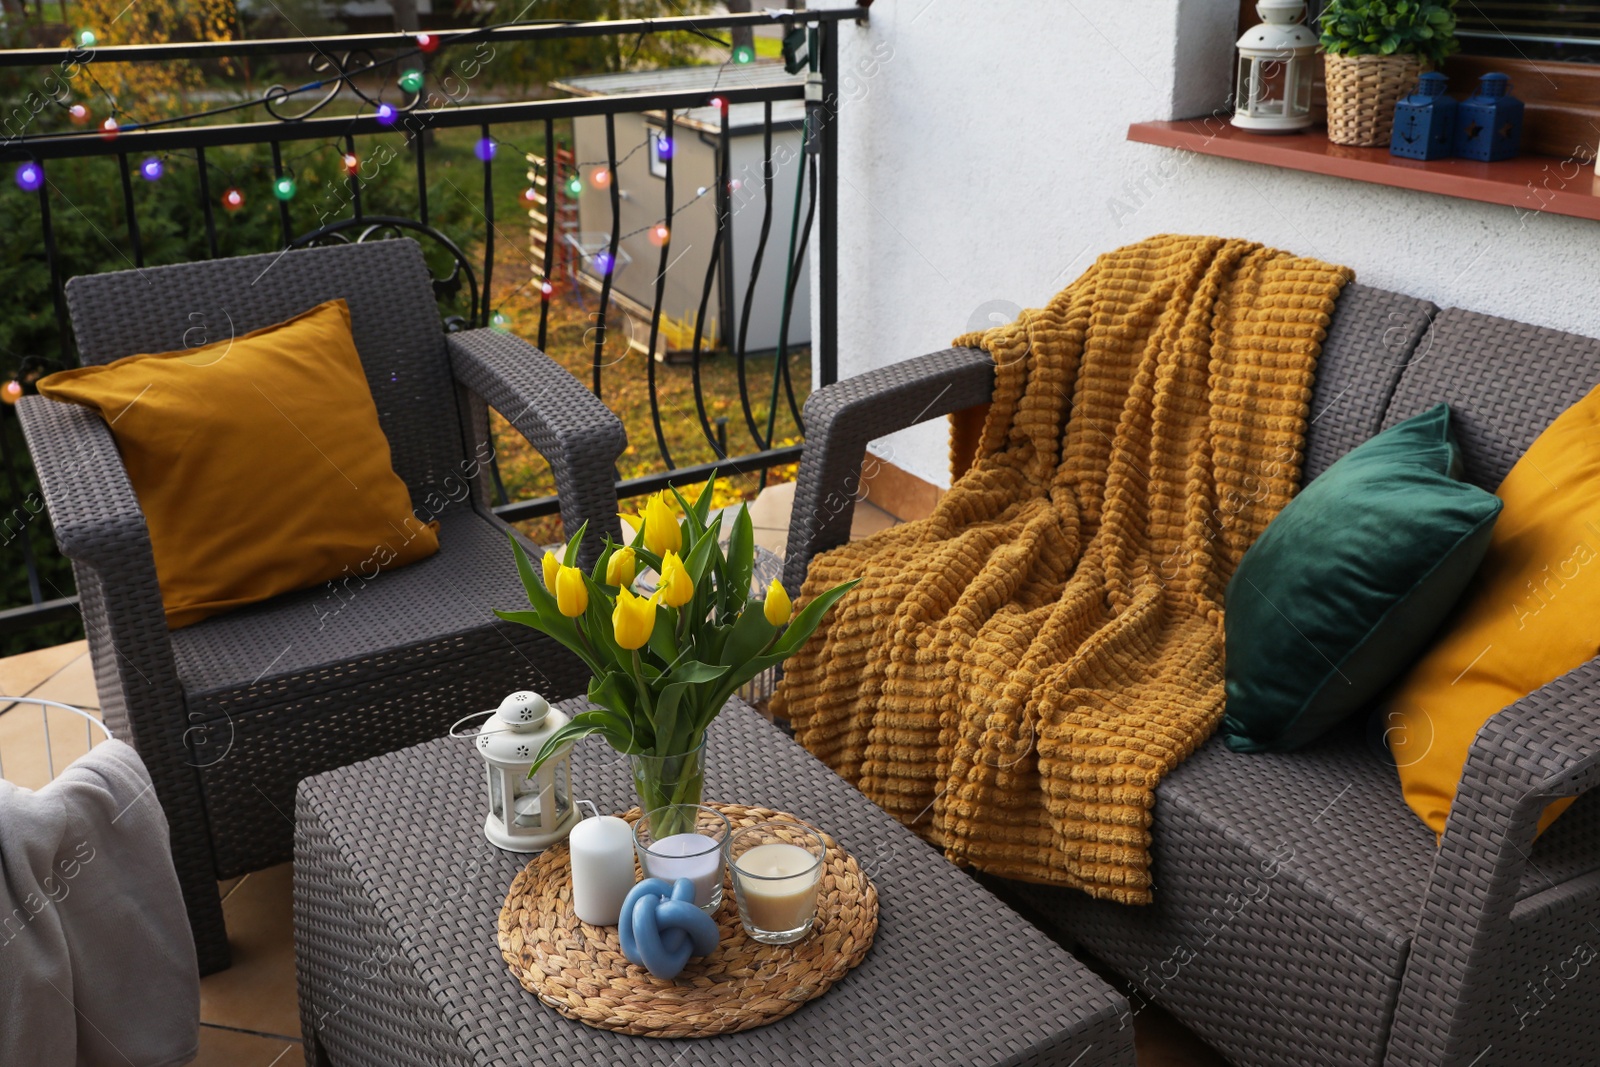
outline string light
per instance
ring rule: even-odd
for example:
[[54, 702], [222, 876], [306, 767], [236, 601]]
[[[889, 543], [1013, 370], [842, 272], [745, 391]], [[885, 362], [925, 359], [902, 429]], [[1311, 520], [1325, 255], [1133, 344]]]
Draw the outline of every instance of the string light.
[[725, 98], [718, 96], [713, 96], [709, 102], [711, 106], [725, 112], [727, 111], [729, 105]]
[[539, 194], [534, 187], [530, 186], [522, 192], [522, 199], [529, 204], [533, 204], [537, 203]]
[[400, 76], [398, 82], [401, 89], [408, 93], [415, 93], [421, 89], [424, 83], [424, 76], [421, 70], [413, 68], [404, 71]]
[[755, 51], [751, 46], [742, 44], [735, 47], [732, 52], [733, 62], [740, 65], [752, 63], [755, 58]]
[[602, 189], [608, 187], [611, 181], [611, 172], [606, 167], [601, 167], [595, 169], [591, 174], [590, 179], [591, 183], [597, 188]]
[[31, 162], [25, 162], [18, 167], [15, 173], [16, 184], [23, 190], [27, 192], [35, 192], [44, 184], [44, 176], [41, 165]]
[[90, 121], [91, 115], [88, 108], [79, 102], [70, 106], [68, 110], [72, 121], [78, 125], [82, 125]]
[[600, 251], [595, 254], [593, 258], [593, 263], [597, 271], [602, 275], [606, 275], [610, 274], [614, 265], [614, 260], [608, 251]]
[[661, 160], [667, 160], [672, 158], [674, 148], [673, 139], [664, 133], [655, 134], [656, 154]]
[[583, 189], [583, 183], [581, 177], [575, 173], [565, 182], [565, 189], [568, 195], [575, 198], [580, 195]]
[[380, 125], [389, 126], [393, 125], [397, 117], [397, 111], [392, 105], [385, 103], [381, 103], [377, 105], [375, 117], [377, 121]]
[[541, 280], [540, 289], [544, 297], [550, 297], [554, 292], [554, 285], [547, 279]]
[[420, 33], [415, 36], [416, 42], [420, 50], [426, 54], [430, 54], [437, 50], [441, 42], [438, 37], [429, 33]]
[[13, 405], [23, 396], [24, 388], [21, 382], [13, 379], [0, 386], [0, 397], [7, 405]]
[[498, 143], [491, 138], [485, 137], [476, 142], [474, 149], [476, 157], [483, 162], [489, 162], [494, 158]]
[[352, 152], [344, 152], [341, 157], [343, 165], [348, 174], [353, 176], [359, 171], [359, 158]]
[[221, 202], [224, 209], [230, 212], [236, 212], [244, 205], [245, 199], [243, 192], [236, 187], [228, 187], [222, 195]]
[[146, 158], [140, 166], [140, 174], [147, 181], [154, 182], [160, 179], [164, 173], [164, 163], [160, 158], [152, 156]]
[[509, 319], [503, 313], [496, 311], [491, 318], [491, 328], [505, 332], [509, 325]]
[[730, 180], [729, 185], [730, 191], [739, 191], [742, 187], [742, 180], [735, 178]]
[[273, 184], [273, 195], [281, 201], [288, 201], [294, 197], [297, 187], [293, 178], [285, 174], [277, 178]]
[[97, 42], [97, 36], [92, 29], [84, 28], [78, 32], [77, 37], [79, 46], [83, 48], [91, 48], [95, 46]]
[[101, 124], [102, 135], [107, 141], [115, 138], [119, 132], [120, 126], [115, 117], [107, 117]]
[[659, 248], [665, 246], [670, 238], [670, 228], [663, 223], [657, 223], [647, 230], [647, 238], [650, 244]]

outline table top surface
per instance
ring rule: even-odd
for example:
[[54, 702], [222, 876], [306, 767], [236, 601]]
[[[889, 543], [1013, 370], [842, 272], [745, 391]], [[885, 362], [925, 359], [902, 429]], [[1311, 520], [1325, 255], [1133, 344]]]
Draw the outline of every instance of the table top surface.
[[[783, 809], [824, 829], [855, 856], [879, 890], [880, 914], [875, 943], [863, 963], [823, 996], [768, 1027], [684, 1043], [618, 1035], [566, 1019], [521, 988], [509, 972], [496, 943], [496, 920], [511, 880], [530, 858], [500, 851], [483, 838], [483, 765], [468, 741], [441, 739], [307, 779], [301, 786], [300, 809], [329, 833], [351, 875], [360, 883], [475, 1060], [487, 1064], [627, 1061], [696, 1067], [754, 1064], [753, 1049], [781, 1049], [783, 1063], [911, 1062], [937, 1064], [1073, 1063], [1090, 1048], [1085, 1030], [1115, 1030], [1127, 1004], [1107, 984], [742, 702], [735, 701], [708, 731], [705, 798]], [[574, 747], [573, 792], [607, 814], [634, 806], [626, 761], [594, 737]], [[585, 705], [581, 699], [560, 705], [570, 712]]]

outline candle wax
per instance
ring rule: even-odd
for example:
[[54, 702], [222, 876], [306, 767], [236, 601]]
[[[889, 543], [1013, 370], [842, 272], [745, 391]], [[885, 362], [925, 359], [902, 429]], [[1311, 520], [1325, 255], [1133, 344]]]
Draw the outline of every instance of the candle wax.
[[751, 924], [764, 931], [780, 932], [799, 929], [815, 914], [817, 886], [822, 868], [813, 853], [796, 845], [781, 843], [770, 843], [753, 847], [734, 860], [737, 873], [757, 877], [735, 877], [741, 904]]
[[723, 879], [722, 849], [715, 839], [702, 834], [682, 833], [664, 838], [649, 845], [649, 856], [640, 856], [647, 876], [661, 878], [671, 884], [679, 878], [688, 878], [695, 884], [695, 905], [703, 907], [711, 902]]

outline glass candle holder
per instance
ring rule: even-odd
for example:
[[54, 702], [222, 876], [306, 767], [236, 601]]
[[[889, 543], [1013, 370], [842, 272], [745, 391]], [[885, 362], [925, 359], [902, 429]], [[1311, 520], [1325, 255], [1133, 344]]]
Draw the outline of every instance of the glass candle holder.
[[695, 885], [695, 905], [708, 914], [713, 913], [722, 902], [726, 846], [731, 828], [729, 821], [720, 811], [702, 805], [679, 804], [660, 807], [648, 812], [635, 823], [633, 831], [635, 848], [644, 877], [660, 878], [671, 884], [680, 878], [689, 878]]
[[788, 944], [804, 938], [815, 924], [818, 890], [825, 853], [825, 844], [814, 830], [798, 822], [765, 822], [734, 831], [728, 843], [728, 856], [740, 918], [746, 932], [756, 941], [768, 944]]

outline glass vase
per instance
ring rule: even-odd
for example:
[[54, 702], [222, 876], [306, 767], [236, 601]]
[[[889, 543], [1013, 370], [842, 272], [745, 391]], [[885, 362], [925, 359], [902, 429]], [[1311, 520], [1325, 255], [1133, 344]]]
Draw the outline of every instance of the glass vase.
[[[679, 805], [697, 805], [701, 803], [704, 775], [705, 740], [690, 751], [672, 755], [632, 754], [628, 756], [635, 793], [642, 813]], [[687, 828], [660, 827], [656, 832], [662, 837], [672, 833], [687, 832]]]

